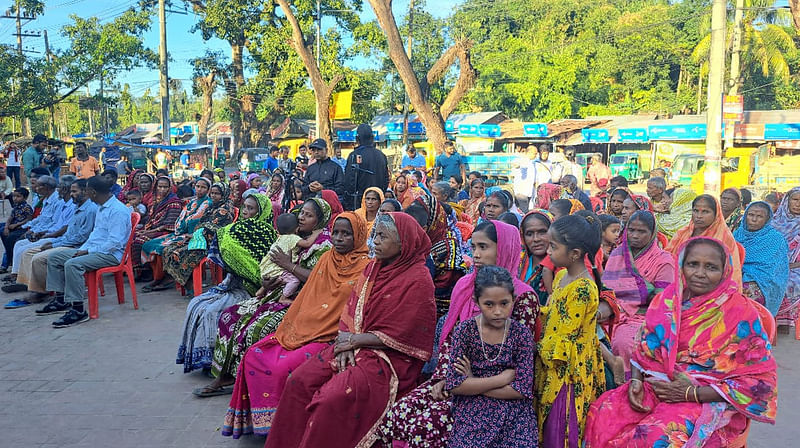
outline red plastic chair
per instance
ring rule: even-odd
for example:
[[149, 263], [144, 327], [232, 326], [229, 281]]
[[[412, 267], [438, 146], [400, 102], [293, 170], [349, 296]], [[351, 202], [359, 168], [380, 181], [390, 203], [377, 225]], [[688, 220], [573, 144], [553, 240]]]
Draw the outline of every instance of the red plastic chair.
[[[192, 280], [193, 293], [198, 296], [202, 291], [204, 268], [207, 264], [208, 265], [213, 279], [216, 284], [222, 283], [224, 276], [223, 269], [206, 257], [193, 269]], [[238, 221], [239, 212], [238, 208], [234, 207], [233, 212], [234, 217], [233, 222]], [[185, 295], [185, 289], [176, 282], [176, 288], [180, 291], [181, 295]]]
[[134, 309], [138, 309], [138, 305], [131, 258], [131, 248], [137, 224], [138, 224], [141, 216], [137, 213], [131, 213], [131, 233], [125, 248], [122, 259], [119, 265], [104, 268], [94, 271], [89, 271], [84, 274], [85, 281], [88, 289], [89, 303], [89, 315], [92, 320], [98, 318], [98, 288], [103, 296], [104, 294], [102, 275], [108, 273], [113, 273], [115, 278], [116, 290], [119, 304], [124, 304], [124, 283], [123, 274], [127, 274], [132, 294]]

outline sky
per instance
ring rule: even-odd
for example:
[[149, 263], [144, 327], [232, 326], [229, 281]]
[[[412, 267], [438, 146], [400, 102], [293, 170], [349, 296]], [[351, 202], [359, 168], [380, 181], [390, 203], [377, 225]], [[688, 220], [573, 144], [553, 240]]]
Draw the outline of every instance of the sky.
[[[68, 40], [60, 35], [61, 27], [71, 22], [69, 15], [74, 14], [84, 17], [98, 16], [102, 22], [111, 21], [137, 2], [137, 0], [45, 0], [45, 12], [35, 20], [24, 25], [23, 29], [25, 33], [33, 33], [47, 30], [51, 48], [65, 48], [68, 44]], [[192, 67], [188, 60], [204, 54], [206, 49], [220, 50], [226, 55], [230, 55], [230, 47], [223, 41], [216, 39], [204, 42], [199, 34], [190, 32], [192, 27], [200, 18], [187, 8], [187, 13], [167, 12], [167, 45], [171, 59], [168, 65], [170, 78], [182, 80], [185, 88], [190, 88], [191, 84]], [[133, 95], [139, 95], [149, 88], [152, 94], [158, 93], [158, 69], [140, 68], [119, 76], [117, 80], [121, 84], [129, 83]], [[428, 0], [427, 9], [436, 17], [445, 17], [462, 0]], [[0, 44], [16, 44], [15, 20], [3, 19], [0, 23]], [[154, 15], [153, 24], [144, 37], [145, 45], [157, 52], [159, 43], [159, 33], [158, 16]], [[44, 40], [40, 37], [24, 37], [23, 46], [26, 50], [44, 52]], [[410, 4], [408, 0], [393, 1], [393, 8], [398, 21]], [[368, 2], [364, 1], [364, 10], [361, 15], [363, 21], [375, 20]], [[1, 12], [12, 6], [12, 0], [2, 0], [0, 2]], [[323, 28], [335, 25], [334, 19], [323, 19]], [[92, 91], [97, 89], [97, 83], [90, 84]]]

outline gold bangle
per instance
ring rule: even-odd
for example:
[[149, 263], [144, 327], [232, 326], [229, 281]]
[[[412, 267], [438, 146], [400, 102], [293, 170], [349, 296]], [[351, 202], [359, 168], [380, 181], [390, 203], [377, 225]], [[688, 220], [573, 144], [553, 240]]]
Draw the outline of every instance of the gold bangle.
[[294, 264], [293, 268], [290, 273], [290, 274], [294, 275], [294, 273], [298, 265], [299, 264]]
[[695, 402], [699, 404], [700, 403], [699, 400], [697, 393], [697, 389], [699, 389], [695, 386], [693, 390], [694, 394], [694, 398]]
[[687, 402], [688, 402], [688, 394], [692, 386], [688, 386], [685, 391], [685, 397], [684, 401]]

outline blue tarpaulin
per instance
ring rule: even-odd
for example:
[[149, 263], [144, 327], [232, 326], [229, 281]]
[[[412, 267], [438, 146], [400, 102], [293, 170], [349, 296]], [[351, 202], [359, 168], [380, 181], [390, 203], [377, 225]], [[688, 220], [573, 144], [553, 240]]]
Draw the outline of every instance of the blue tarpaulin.
[[157, 149], [161, 148], [170, 151], [188, 151], [192, 152], [205, 149], [209, 149], [213, 146], [207, 144], [203, 145], [199, 144], [167, 145], [155, 144], [137, 144], [121, 140], [106, 139], [106, 143], [112, 144], [149, 149]]

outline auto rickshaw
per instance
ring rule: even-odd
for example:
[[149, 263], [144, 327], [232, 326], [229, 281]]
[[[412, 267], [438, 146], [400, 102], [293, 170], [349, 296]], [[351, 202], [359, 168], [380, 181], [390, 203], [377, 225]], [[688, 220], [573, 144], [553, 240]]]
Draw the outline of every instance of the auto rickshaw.
[[639, 162], [639, 154], [631, 152], [617, 152], [610, 157], [609, 162], [609, 167], [613, 176], [621, 176], [632, 182], [637, 182], [642, 179], [642, 171]]
[[145, 149], [138, 147], [123, 147], [120, 152], [128, 157], [128, 161], [133, 169], [147, 170], [147, 164], [148, 157]]
[[269, 149], [262, 147], [254, 147], [250, 148], [243, 148], [240, 153], [238, 163], [237, 165], [240, 171], [244, 173], [251, 171], [261, 171], [263, 167], [263, 164], [269, 156]]

